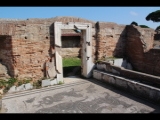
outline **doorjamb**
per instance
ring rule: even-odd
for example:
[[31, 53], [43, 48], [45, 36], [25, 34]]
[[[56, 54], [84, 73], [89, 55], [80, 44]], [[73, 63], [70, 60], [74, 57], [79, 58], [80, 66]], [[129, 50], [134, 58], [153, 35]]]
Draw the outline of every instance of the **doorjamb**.
[[82, 45], [81, 59], [82, 59], [81, 65], [82, 69], [81, 73], [84, 77], [88, 78], [91, 77], [92, 74], [91, 73], [94, 65], [92, 57], [92, 24], [90, 23], [86, 23], [70, 22], [66, 23], [68, 24], [64, 24], [61, 22], [55, 22], [54, 25], [54, 34], [55, 50], [56, 65], [56, 69], [58, 72], [57, 76], [57, 80], [58, 82], [61, 81], [63, 82], [63, 80], [62, 57], [60, 56], [58, 48], [61, 48], [62, 44], [61, 37], [61, 30], [64, 29], [74, 29], [81, 30], [82, 32], [82, 40], [83, 38]]

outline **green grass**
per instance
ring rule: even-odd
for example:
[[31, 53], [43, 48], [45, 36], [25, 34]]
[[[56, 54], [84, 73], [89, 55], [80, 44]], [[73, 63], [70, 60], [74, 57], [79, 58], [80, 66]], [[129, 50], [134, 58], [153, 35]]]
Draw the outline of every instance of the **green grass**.
[[15, 86], [13, 85], [19, 86], [23, 84], [29, 83], [31, 80], [29, 79], [19, 80], [16, 78], [9, 78], [8, 81], [1, 79], [0, 80], [0, 88], [5, 87], [4, 92], [5, 93], [13, 86]]
[[[68, 73], [72, 72], [75, 67], [80, 66], [81, 66], [81, 59], [79, 58], [63, 58], [63, 76], [66, 77], [68, 76]], [[80, 69], [76, 74], [76, 75], [80, 75], [81, 73]]]
[[2, 86], [9, 87], [13, 86], [16, 81], [17, 83], [17, 79], [15, 78], [9, 78], [8, 81], [4, 80], [0, 80], [0, 89]]
[[0, 88], [5, 87], [4, 92], [5, 94], [10, 88], [11, 87], [13, 86], [16, 81], [17, 83], [17, 79], [15, 78], [9, 78], [8, 81], [1, 79], [0, 80]]
[[59, 81], [58, 85], [64, 84], [64, 82], [60, 81]]
[[81, 59], [79, 58], [63, 58], [63, 67], [76, 66], [81, 66]]

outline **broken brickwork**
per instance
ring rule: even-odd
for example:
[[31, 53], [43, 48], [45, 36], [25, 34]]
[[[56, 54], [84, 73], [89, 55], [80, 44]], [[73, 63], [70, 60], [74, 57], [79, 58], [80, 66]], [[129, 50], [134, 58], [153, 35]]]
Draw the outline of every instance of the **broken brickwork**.
[[[115, 23], [105, 22], [97, 22], [75, 17], [54, 17], [56, 18], [42, 19], [38, 19], [16, 20], [0, 20], [0, 63], [6, 66], [8, 70], [8, 74], [12, 77], [25, 78], [31, 78], [36, 80], [40, 79], [44, 77], [43, 71], [42, 71], [44, 64], [46, 55], [50, 55], [51, 51], [51, 48], [54, 48], [54, 22], [59, 22], [66, 23], [70, 22], [91, 23], [92, 25], [92, 51], [93, 61], [107, 57], [113, 56], [118, 57], [126, 57], [126, 56], [130, 59], [131, 63], [136, 70], [153, 74], [156, 73], [157, 76], [159, 69], [155, 64], [160, 64], [159, 62], [158, 51], [154, 57], [155, 52], [148, 52], [152, 49], [153, 41], [154, 30], [146, 28], [142, 30], [140, 27], [136, 27], [123, 25], [119, 25]], [[64, 31], [62, 29], [62, 36], [80, 36], [74, 30]], [[80, 48], [74, 50], [74, 48], [66, 48], [70, 51], [74, 51], [73, 54], [69, 54], [72, 56], [77, 56]], [[64, 55], [71, 53], [72, 52], [63, 53], [68, 50], [61, 50]], [[147, 64], [145, 67], [144, 63]]]

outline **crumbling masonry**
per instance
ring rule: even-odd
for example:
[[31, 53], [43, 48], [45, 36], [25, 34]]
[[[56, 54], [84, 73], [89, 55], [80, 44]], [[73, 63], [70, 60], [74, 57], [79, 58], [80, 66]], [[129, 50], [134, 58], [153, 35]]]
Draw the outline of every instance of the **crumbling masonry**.
[[[153, 49], [154, 34], [154, 30], [150, 28], [141, 28], [137, 26], [125, 25], [119, 25], [115, 23], [105, 22], [96, 22], [79, 18], [73, 17], [54, 17], [56, 18], [42, 19], [38, 19], [16, 20], [5, 20], [1, 19], [0, 22], [0, 63], [7, 67], [8, 73], [11, 77], [17, 77], [20, 79], [27, 78], [31, 78], [35, 80], [41, 79], [44, 75], [42, 70], [45, 60], [45, 56], [51, 54], [51, 48], [55, 48], [54, 39], [54, 22], [59, 22], [66, 23], [70, 22], [91, 23], [92, 25], [92, 54], [93, 62], [96, 60], [111, 56], [126, 58], [129, 60], [135, 70], [146, 73], [155, 75], [160, 76], [160, 49]], [[75, 46], [81, 46], [75, 42], [74, 48], [70, 48], [60, 49], [61, 56], [78, 56], [80, 48]], [[75, 32], [74, 30], [67, 30], [69, 31], [62, 30], [62, 37], [65, 36], [70, 36], [70, 38], [66, 38], [64, 37], [63, 42], [66, 39], [71, 39], [67, 41], [74, 39], [80, 39], [81, 42], [80, 34]], [[7, 73], [0, 72], [0, 77], [4, 77]], [[63, 47], [67, 44], [72, 44], [68, 43], [63, 43]]]

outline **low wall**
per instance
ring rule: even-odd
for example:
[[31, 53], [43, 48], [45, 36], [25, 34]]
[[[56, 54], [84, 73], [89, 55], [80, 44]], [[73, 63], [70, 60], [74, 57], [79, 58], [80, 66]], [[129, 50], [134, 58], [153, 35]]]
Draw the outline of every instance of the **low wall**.
[[137, 80], [143, 82], [149, 82], [149, 84], [154, 84], [155, 86], [159, 86], [160, 84], [160, 77], [144, 73], [131, 70], [123, 68], [123, 67], [116, 66], [114, 65], [109, 64], [111, 63], [105, 62], [99, 62], [97, 63], [97, 67], [100, 71], [101, 70], [117, 75], [125, 77], [130, 79]]
[[112, 74], [97, 70], [93, 70], [93, 78], [94, 78], [101, 81], [108, 83], [114, 86], [122, 89], [139, 96], [150, 100], [155, 102], [159, 104], [160, 102], [160, 89], [153, 87], [151, 87], [151, 86], [140, 83], [138, 81], [134, 81], [126, 78], [117, 76]]

